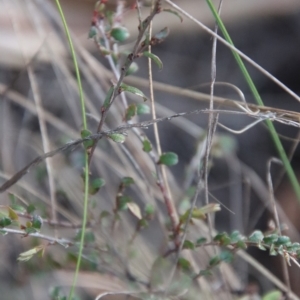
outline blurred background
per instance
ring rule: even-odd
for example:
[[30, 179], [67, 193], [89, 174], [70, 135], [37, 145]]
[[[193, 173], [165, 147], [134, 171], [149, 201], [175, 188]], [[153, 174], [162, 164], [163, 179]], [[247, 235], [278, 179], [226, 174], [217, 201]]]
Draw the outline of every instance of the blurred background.
[[[38, 0], [0, 0], [0, 116], [1, 128], [0, 165], [2, 182], [45, 151], [45, 141], [41, 138], [42, 127], [46, 127], [48, 148], [52, 150], [65, 143], [80, 136], [82, 125], [78, 93], [68, 47], [54, 1]], [[261, 123], [238, 135], [232, 134], [220, 127], [217, 128], [216, 149], [209, 176], [209, 189], [213, 198], [218, 200], [227, 208], [216, 214], [215, 225], [217, 230], [230, 232], [236, 229], [248, 236], [254, 229], [269, 230], [272, 216], [266, 207], [270, 205], [266, 179], [268, 159], [278, 156], [266, 126]], [[268, 71], [298, 95], [300, 91], [300, 3], [296, 0], [239, 0], [223, 0], [221, 16], [236, 47]], [[202, 94], [210, 94], [212, 38], [191, 21], [183, 16], [183, 23], [173, 14], [160, 14], [155, 19], [152, 30], [156, 32], [167, 26], [171, 31], [166, 40], [152, 49], [165, 65], [161, 71], [153, 65], [153, 75], [158, 117], [196, 109], [208, 108], [210, 102]], [[1, 299], [49, 299], [48, 289], [52, 286], [68, 287], [71, 283], [74, 265], [70, 257], [66, 258], [65, 248], [53, 246], [45, 258], [35, 258], [27, 263], [17, 262], [17, 256], [37, 242], [14, 235], [0, 236], [0, 249]], [[45, 164], [37, 166], [17, 184], [1, 195], [1, 205], [7, 205], [11, 202], [8, 192], [16, 196], [18, 203], [35, 203], [43, 217], [51, 216], [50, 199], [56, 199], [60, 218], [75, 224], [80, 224], [82, 205], [82, 185], [80, 174], [83, 163], [83, 151], [77, 149], [66, 155], [59, 155], [51, 160], [53, 179], [52, 185]], [[82, 75], [89, 116], [89, 127], [92, 132], [96, 131], [100, 110], [113, 75], [106, 59], [99, 52], [94, 42], [88, 37], [95, 1], [60, 0], [72, 33]], [[206, 131], [208, 119], [207, 115], [199, 114], [169, 122], [159, 123], [162, 151], [175, 151], [179, 157], [179, 164], [171, 169], [171, 189], [177, 206], [183, 205], [187, 187], [192, 187], [194, 182], [190, 175], [193, 169], [193, 162]], [[94, 199], [97, 212], [112, 208], [118, 180], [133, 168], [123, 164], [125, 160], [114, 146], [104, 141], [100, 143], [94, 174], [98, 173], [109, 183], [102, 196]], [[299, 241], [299, 205], [293, 191], [280, 166], [272, 166], [272, 175], [282, 223], [287, 225], [284, 233], [294, 241]], [[269, 79], [251, 66], [247, 66], [266, 106], [299, 112], [299, 103]], [[81, 299], [93, 299], [100, 290], [121, 290], [125, 288], [123, 281], [111, 271], [104, 270], [92, 272], [86, 267], [79, 280]], [[243, 93], [248, 103], [255, 103], [248, 87], [229, 50], [218, 42], [216, 63], [217, 69], [217, 82], [225, 82], [235, 86]], [[255, 292], [259, 294], [272, 288], [273, 284], [252, 267], [237, 259], [234, 266], [237, 278], [235, 285], [237, 290], [244, 290], [253, 283]], [[147, 255], [146, 263], [134, 267], [145, 276], [153, 258], [162, 248], [163, 235], [154, 226], [137, 244], [137, 251]], [[298, 149], [299, 129], [289, 126], [275, 124], [287, 153], [291, 154], [292, 165], [296, 173], [300, 175], [300, 153]], [[214, 29], [214, 20], [205, 1], [201, 0], [173, 1], [208, 27]], [[121, 51], [131, 51], [138, 33], [136, 11], [132, 8], [135, 1], [128, 1], [122, 22], [130, 32], [130, 39], [119, 47]], [[138, 59], [138, 72], [127, 79], [128, 84], [134, 85], [149, 95], [147, 77], [147, 59]], [[276, 258], [271, 258], [267, 252], [250, 249], [250, 253], [282, 280], [281, 262]], [[248, 117], [223, 114], [219, 121], [231, 129], [240, 130], [253, 121]], [[241, 101], [240, 96], [232, 86], [217, 84], [215, 88], [215, 96]], [[300, 271], [294, 266], [289, 269], [292, 289], [300, 296], [299, 280]], [[198, 99], [167, 91], [169, 86], [200, 92]], [[122, 112], [117, 107], [108, 118], [108, 125], [113, 128], [122, 122]], [[134, 145], [127, 145], [141, 165], [150, 172], [149, 162], [135, 150]], [[139, 192], [132, 191], [133, 195], [144, 195], [138, 200], [140, 205], [147, 201], [145, 183], [141, 182]], [[73, 238], [75, 230], [59, 229], [59, 237]], [[146, 133], [150, 140], [155, 141], [151, 127]], [[108, 1], [109, 8], [113, 10], [118, 1]], [[99, 240], [108, 238], [103, 232], [99, 234]], [[53, 234], [53, 228], [46, 227], [46, 233]], [[142, 10], [144, 16], [150, 11], [147, 7]], [[128, 225], [131, 231], [133, 224], [129, 219]], [[35, 102], [36, 94], [41, 102]], [[153, 198], [160, 197], [155, 191]], [[199, 199], [199, 206], [204, 200]]]

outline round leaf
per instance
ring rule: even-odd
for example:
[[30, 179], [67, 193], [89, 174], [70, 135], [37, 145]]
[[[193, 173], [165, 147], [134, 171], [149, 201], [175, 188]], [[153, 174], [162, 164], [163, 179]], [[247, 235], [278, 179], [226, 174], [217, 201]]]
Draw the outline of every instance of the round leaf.
[[117, 41], [122, 42], [126, 40], [130, 35], [128, 29], [124, 27], [116, 27], [111, 30], [111, 36]]
[[36, 215], [34, 217], [33, 215], [32, 223], [32, 227], [34, 227], [36, 229], [40, 229], [42, 225], [43, 221], [41, 217]]
[[99, 189], [105, 185], [105, 180], [101, 178], [97, 178], [93, 180], [92, 180], [89, 187], [89, 194], [92, 195], [96, 194], [99, 190]]
[[115, 134], [111, 134], [107, 136], [115, 142], [118, 143], [123, 143], [125, 140], [125, 136], [123, 134], [117, 133], [113, 133]]
[[126, 76], [128, 76], [137, 72], [139, 68], [137, 63], [136, 62], [132, 62], [127, 71], [125, 75]]
[[88, 38], [94, 38], [97, 34], [97, 28], [95, 26], [91, 26], [89, 31]]
[[155, 207], [151, 204], [146, 204], [145, 209], [144, 207], [144, 212], [147, 218], [148, 217], [152, 217], [154, 215], [155, 211]]
[[137, 109], [136, 113], [138, 114], [136, 115], [149, 114], [150, 112], [150, 107], [147, 105], [143, 103], [140, 103], [136, 105]]
[[129, 185], [134, 184], [134, 179], [130, 177], [124, 177], [122, 180], [122, 184], [127, 187], [127, 186], [131, 186]]
[[263, 241], [264, 236], [262, 232], [258, 230], [254, 231], [249, 237], [249, 241], [255, 243], [261, 243], [262, 239]]
[[152, 148], [152, 146], [150, 142], [146, 137], [143, 142], [143, 151], [147, 153], [151, 152]]
[[10, 218], [4, 217], [0, 219], [0, 227], [5, 227], [9, 226], [12, 222]]
[[158, 164], [163, 164], [168, 166], [172, 166], [177, 164], [178, 162], [178, 155], [176, 153], [170, 152], [166, 152], [161, 155], [159, 159]]
[[126, 110], [125, 117], [125, 119], [128, 121], [132, 119], [136, 114], [137, 110], [137, 108], [135, 104], [131, 104], [131, 106], [130, 104]]
[[117, 198], [117, 208], [119, 211], [123, 210], [127, 210], [128, 207], [127, 204], [133, 201], [132, 200], [130, 197], [126, 196], [122, 196]]

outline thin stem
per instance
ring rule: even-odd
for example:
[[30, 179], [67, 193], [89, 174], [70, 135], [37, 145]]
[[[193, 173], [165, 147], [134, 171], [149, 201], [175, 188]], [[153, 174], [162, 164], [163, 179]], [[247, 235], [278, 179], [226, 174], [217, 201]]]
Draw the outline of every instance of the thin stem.
[[[214, 113], [218, 114], [218, 113], [248, 116], [254, 118], [262, 118], [265, 120], [271, 118], [272, 121], [277, 121], [282, 122], [282, 119], [277, 119], [272, 116], [268, 113], [261, 113], [253, 115], [249, 114], [245, 112], [232, 111], [216, 110], [211, 111], [206, 109], [200, 109], [187, 112], [178, 113], [167, 117], [158, 118], [154, 120], [145, 121], [143, 122], [123, 125], [116, 128], [112, 130], [104, 131], [89, 136], [83, 139], [78, 139], [62, 146], [54, 150], [37, 157], [22, 169], [15, 174], [8, 180], [0, 186], [0, 193], [2, 193], [16, 183], [25, 175], [29, 172], [31, 168], [37, 165], [46, 159], [46, 158], [55, 156], [56, 154], [64, 152], [75, 148], [79, 145], [86, 141], [93, 140], [98, 140], [104, 136], [108, 136], [114, 133], [123, 133], [131, 129], [138, 128], [147, 128], [158, 122], [169, 121], [177, 118], [194, 114], [198, 114], [202, 113], [205, 114]], [[297, 123], [297, 127], [300, 127], [300, 123]]]
[[[163, 195], [169, 216], [171, 220], [172, 226], [174, 233], [178, 222], [178, 214], [177, 214], [173, 199], [172, 199], [170, 190], [167, 178], [166, 169], [164, 166], [158, 166], [159, 169], [161, 169], [162, 177], [158, 179], [157, 183]], [[148, 58], [148, 71], [149, 85], [150, 95], [151, 109], [152, 119], [155, 120], [156, 118], [156, 109], [155, 104], [153, 84], [152, 67], [152, 62], [151, 58]], [[157, 151], [159, 157], [162, 153], [159, 134], [158, 126], [156, 122], [153, 127], [155, 140]], [[152, 19], [149, 25], [149, 36], [152, 37]], [[151, 52], [151, 45], [148, 46], [148, 52], [152, 53]], [[154, 7], [154, 0], [152, 0], [152, 10]]]
[[[131, 54], [129, 54], [122, 68], [121, 69], [121, 73], [118, 79], [118, 81], [114, 88], [113, 92], [109, 100], [109, 104], [104, 108], [102, 108], [100, 121], [98, 125], [97, 132], [98, 133], [101, 131], [110, 108], [116, 98], [119, 94], [119, 89], [122, 83], [131, 64], [136, 57], [139, 51], [140, 44], [149, 25], [152, 20], [159, 11], [160, 4], [160, 0], [157, 0], [154, 8], [149, 16], [142, 22], [142, 26], [139, 29], [139, 33]], [[89, 158], [89, 164], [90, 164], [94, 152], [97, 145], [98, 140], [96, 140], [93, 146], [90, 151]]]
[[1, 228], [1, 231], [4, 233], [9, 233], [18, 234], [23, 236], [27, 236], [36, 237], [45, 240], [49, 241], [52, 244], [59, 244], [65, 246], [63, 247], [68, 247], [74, 245], [74, 242], [71, 241], [63, 238], [58, 238], [45, 235], [42, 234], [38, 232], [32, 233], [26, 233], [25, 231], [21, 230], [14, 229], [8, 228]]
[[[84, 199], [83, 216], [81, 234], [79, 250], [77, 262], [74, 276], [71, 289], [68, 298], [68, 300], [72, 299], [77, 280], [80, 267], [83, 249], [84, 243], [84, 238], [86, 229], [88, 208], [88, 201], [89, 179], [89, 171], [88, 154], [86, 150], [84, 159], [85, 161], [84, 187]], [[87, 123], [85, 105], [82, 86], [81, 82], [81, 78], [79, 70], [76, 56], [74, 48], [69, 30], [67, 24], [61, 5], [59, 0], [56, 0], [56, 4], [61, 18], [70, 48], [74, 66], [76, 75], [80, 99], [82, 116], [83, 126], [84, 129], [87, 130]]]

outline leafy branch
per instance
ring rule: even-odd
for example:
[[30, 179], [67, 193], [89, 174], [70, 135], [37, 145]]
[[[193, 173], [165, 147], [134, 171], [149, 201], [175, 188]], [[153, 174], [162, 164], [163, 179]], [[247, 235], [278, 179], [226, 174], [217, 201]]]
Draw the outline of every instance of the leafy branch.
[[[151, 22], [156, 15], [161, 12], [161, 1], [157, 0], [153, 9], [149, 16], [139, 25], [139, 33], [132, 51], [127, 57], [126, 61], [121, 69], [120, 77], [118, 78], [118, 82], [111, 87], [102, 106], [101, 111], [101, 116], [99, 124], [98, 123], [97, 133], [101, 132], [103, 126], [108, 113], [110, 108], [117, 96], [126, 90], [130, 92], [130, 90], [134, 89], [134, 93], [137, 93], [137, 88], [129, 87], [122, 83], [132, 63], [135, 59], [141, 55], [140, 53], [143, 52], [150, 42], [147, 38], [142, 42], [146, 31]], [[103, 12], [104, 8], [98, 9], [98, 11], [96, 6], [93, 17], [92, 26], [97, 28], [104, 17]], [[89, 165], [91, 160], [99, 139], [96, 139], [94, 144], [91, 149], [89, 155]], [[98, 44], [98, 42], [96, 33], [93, 37]], [[113, 31], [109, 33], [116, 37]], [[151, 43], [157, 42], [156, 40], [152, 40]], [[144, 94], [140, 93], [142, 96]]]
[[[25, 175], [29, 172], [31, 168], [41, 163], [47, 158], [52, 157], [60, 153], [74, 150], [76, 147], [85, 142], [93, 141], [97, 141], [103, 137], [108, 137], [117, 142], [120, 142], [120, 136], [126, 137], [126, 132], [134, 128], [142, 128], [146, 129], [156, 123], [165, 121], [169, 121], [175, 118], [186, 116], [194, 114], [198, 114], [203, 113], [203, 114], [216, 113], [234, 114], [245, 115], [254, 118], [259, 119], [259, 118], [263, 121], [268, 119], [272, 121], [276, 121], [282, 123], [290, 125], [290, 120], [286, 120], [286, 119], [275, 114], [270, 114], [270, 112], [254, 114], [250, 114], [245, 112], [232, 111], [218, 110], [199, 109], [194, 111], [184, 112], [179, 113], [166, 117], [158, 118], [154, 120], [150, 120], [136, 123], [122, 125], [117, 127], [114, 129], [100, 132], [96, 134], [92, 134], [85, 137], [68, 143], [54, 150], [37, 157], [28, 164], [0, 186], [0, 193], [2, 193], [16, 183]], [[300, 127], [300, 124], [296, 122], [292, 122], [295, 127]], [[124, 142], [125, 138], [122, 138], [121, 139], [121, 143]]]

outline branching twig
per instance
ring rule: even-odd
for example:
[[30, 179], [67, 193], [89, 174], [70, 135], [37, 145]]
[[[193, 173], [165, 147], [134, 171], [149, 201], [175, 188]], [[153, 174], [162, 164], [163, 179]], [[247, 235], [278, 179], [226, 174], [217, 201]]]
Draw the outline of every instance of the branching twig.
[[[128, 56], [123, 67], [122, 67], [120, 76], [117, 83], [114, 88], [111, 96], [109, 100], [109, 104], [104, 108], [102, 108], [100, 121], [97, 129], [97, 133], [101, 132], [103, 126], [108, 113], [111, 106], [118, 95], [120, 87], [122, 83], [131, 64], [136, 57], [139, 51], [139, 47], [141, 42], [148, 27], [155, 16], [160, 10], [160, 0], [157, 0], [154, 8], [151, 13], [142, 23], [139, 29], [139, 33], [135, 44], [132, 51]], [[89, 158], [89, 165], [93, 154], [97, 145], [98, 139], [96, 139], [94, 144], [90, 151]]]
[[[200, 109], [187, 112], [178, 113], [170, 116], [142, 122], [138, 123], [122, 125], [112, 130], [106, 131], [91, 135], [83, 139], [78, 139], [62, 146], [54, 150], [37, 157], [22, 169], [14, 175], [0, 187], [0, 193], [5, 191], [21, 179], [24, 175], [28, 173], [31, 168], [37, 165], [49, 157], [52, 157], [59, 153], [74, 149], [79, 145], [86, 141], [93, 140], [98, 140], [104, 136], [108, 136], [115, 133], [125, 133], [129, 130], [135, 128], [146, 128], [156, 123], [164, 121], [169, 121], [175, 118], [186, 116], [194, 114], [207, 113], [217, 113], [234, 114], [243, 115], [255, 118], [261, 118], [267, 120], [277, 121], [283, 123], [291, 125], [289, 120], [285, 122], [284, 118], [280, 117], [277, 118], [275, 115], [268, 113], [261, 113], [253, 115], [250, 115], [245, 112], [232, 111], [216, 110], [211, 111], [206, 109], [202, 110]], [[294, 126], [300, 127], [300, 123], [293, 122]]]
[[[163, 166], [157, 166], [157, 183], [162, 193], [167, 211], [170, 218], [173, 234], [174, 232], [174, 240], [175, 244], [178, 244], [178, 236], [176, 233], [176, 228], [178, 221], [178, 214], [177, 214], [173, 199], [172, 199], [166, 172], [166, 168], [162, 165]], [[152, 119], [156, 119], [156, 111], [154, 95], [153, 82], [152, 66], [152, 62], [151, 58], [148, 58], [148, 67], [149, 87], [150, 93], [151, 109]], [[157, 123], [153, 125], [155, 141], [158, 155], [159, 157], [162, 153], [160, 139]], [[149, 25], [149, 36], [152, 37], [152, 19]], [[152, 51], [150, 44], [148, 47], [148, 53]], [[152, 0], [152, 4], [154, 5], [154, 0]]]
[[63, 238], [57, 238], [45, 235], [42, 234], [38, 232], [32, 233], [26, 233], [25, 231], [21, 230], [14, 229], [8, 228], [1, 228], [1, 231], [5, 233], [10, 233], [17, 234], [21, 235], [25, 237], [26, 236], [36, 237], [41, 239], [46, 240], [50, 242], [50, 244], [59, 244], [67, 248], [68, 247], [74, 245], [74, 242], [71, 241]]

